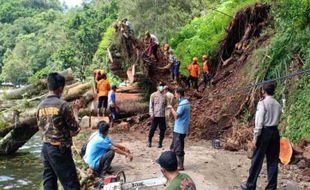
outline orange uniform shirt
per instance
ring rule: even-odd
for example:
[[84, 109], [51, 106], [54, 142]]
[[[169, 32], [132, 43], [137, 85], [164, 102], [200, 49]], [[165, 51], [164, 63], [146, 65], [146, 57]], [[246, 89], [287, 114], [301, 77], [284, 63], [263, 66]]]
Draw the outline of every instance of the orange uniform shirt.
[[197, 62], [197, 64], [192, 64], [192, 63], [188, 66], [187, 70], [188, 69], [190, 76], [198, 78], [200, 75], [200, 66]]
[[108, 80], [101, 79], [97, 84], [98, 90], [99, 91], [98, 94], [99, 97], [104, 96], [108, 96], [108, 93], [110, 89], [110, 85]]
[[203, 72], [205, 73], [209, 72], [208, 65], [208, 60], [207, 60], [203, 62]]

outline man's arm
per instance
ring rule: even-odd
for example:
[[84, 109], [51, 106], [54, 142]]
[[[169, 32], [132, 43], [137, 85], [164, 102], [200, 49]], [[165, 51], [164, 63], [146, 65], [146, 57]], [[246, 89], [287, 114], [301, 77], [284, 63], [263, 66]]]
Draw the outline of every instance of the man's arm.
[[265, 113], [265, 109], [263, 103], [263, 101], [260, 101], [257, 106], [257, 110], [255, 116], [255, 126], [254, 131], [253, 144], [254, 148], [255, 148], [257, 140], [261, 133], [261, 131], [263, 127], [264, 117]]
[[154, 116], [153, 109], [153, 93], [150, 97], [149, 110], [150, 117], [153, 117]]
[[73, 110], [69, 104], [67, 103], [65, 103], [63, 110], [63, 117], [69, 129], [72, 133], [73, 136], [77, 135], [79, 133], [80, 129], [80, 127], [78, 121], [77, 122], [78, 116], [78, 109]]
[[[120, 145], [116, 144], [112, 144], [111, 150], [112, 150], [119, 154], [126, 156], [126, 158], [128, 158], [131, 162], [133, 159], [133, 157], [130, 152], [128, 152], [124, 150], [119, 147]], [[121, 147], [126, 148], [122, 146], [121, 146]]]

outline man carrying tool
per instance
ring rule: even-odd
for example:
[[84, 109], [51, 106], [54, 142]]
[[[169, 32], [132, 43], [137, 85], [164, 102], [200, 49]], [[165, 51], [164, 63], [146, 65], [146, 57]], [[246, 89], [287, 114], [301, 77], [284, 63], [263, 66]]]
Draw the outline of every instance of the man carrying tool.
[[154, 56], [157, 62], [159, 61], [158, 54], [157, 56], [157, 52], [159, 45], [159, 41], [157, 37], [153, 34], [150, 34], [147, 30], [146, 35], [146, 36], [145, 40], [148, 45], [147, 48], [147, 54], [150, 58], [151, 55], [155, 55]]
[[171, 115], [170, 106], [174, 106], [175, 102], [174, 100], [175, 100], [173, 93], [170, 92], [168, 86], [165, 86], [164, 89], [164, 93], [166, 94], [167, 102], [167, 107], [165, 111], [166, 125], [170, 128], [172, 129], [173, 127], [173, 123]]
[[176, 153], [178, 161], [178, 168], [180, 171], [184, 170], [184, 154], [185, 156], [184, 147], [184, 141], [186, 136], [189, 132], [190, 111], [190, 105], [189, 101], [185, 98], [185, 93], [183, 88], [179, 87], [178, 87], [175, 92], [175, 96], [178, 101], [178, 107], [176, 112], [171, 105], [167, 107], [172, 110], [171, 111], [171, 112], [176, 120], [175, 121], [173, 133], [173, 138], [172, 143], [170, 147], [170, 149]]
[[65, 190], [79, 190], [80, 186], [76, 171], [75, 165], [72, 156], [71, 148], [72, 144], [72, 136], [79, 134], [80, 128], [77, 119], [79, 105], [74, 104], [74, 112], [68, 103], [60, 99], [64, 89], [65, 83], [65, 78], [57, 73], [52, 73], [48, 75], [47, 84], [49, 92], [47, 98], [39, 104], [37, 113], [38, 127], [42, 129], [43, 139], [43, 144], [42, 151], [44, 171], [43, 174], [44, 181], [43, 182], [44, 190], [53, 190], [58, 189], [57, 180], [58, 178]]
[[275, 92], [276, 85], [273, 83], [268, 83], [263, 86], [263, 97], [258, 103], [255, 119], [254, 137], [252, 143], [254, 151], [252, 159], [252, 163], [249, 172], [249, 176], [247, 180], [246, 184], [242, 184], [241, 187], [244, 190], [255, 190], [258, 177], [260, 173], [263, 163], [265, 155], [267, 159], [267, 164], [268, 182], [266, 190], [276, 190], [277, 188], [278, 164], [279, 160], [280, 144], [280, 137], [279, 132], [277, 126], [278, 126], [281, 114], [281, 106], [273, 96]]
[[101, 177], [103, 177], [107, 174], [111, 174], [113, 172], [111, 169], [111, 164], [115, 154], [115, 152], [122, 155], [126, 156], [126, 159], [127, 157], [129, 161], [132, 161], [133, 157], [130, 151], [125, 147], [121, 145], [113, 143], [111, 139], [108, 137], [109, 129], [109, 124], [104, 121], [100, 121], [99, 123], [98, 121], [97, 127], [99, 132], [98, 133], [93, 135], [88, 143], [86, 148], [86, 152], [83, 158], [90, 168]]
[[157, 126], [159, 126], [160, 132], [158, 146], [158, 148], [161, 148], [165, 134], [166, 128], [165, 112], [167, 105], [167, 98], [165, 93], [164, 92], [164, 88], [165, 84], [164, 83], [160, 83], [157, 91], [151, 94], [150, 98], [149, 109], [149, 113], [152, 120], [152, 122], [149, 133], [148, 140], [148, 147], [152, 147], [152, 139], [157, 128]]
[[208, 63], [208, 59], [207, 55], [203, 55], [202, 59], [203, 61], [203, 77], [205, 85], [205, 89], [209, 83], [210, 79], [209, 70]]
[[196, 187], [192, 179], [187, 174], [183, 173], [179, 173], [178, 168], [178, 163], [176, 154], [172, 151], [166, 151], [165, 153], [164, 151], [156, 162], [161, 166], [161, 171], [166, 178], [167, 178], [169, 183], [167, 188], [165, 189], [168, 190], [196, 190]]
[[101, 74], [100, 79], [98, 82], [98, 94], [99, 100], [98, 105], [98, 109], [97, 113], [98, 117], [103, 115], [102, 112], [103, 107], [104, 109], [104, 114], [105, 116], [107, 112], [108, 98], [108, 94], [110, 90], [110, 84], [107, 78], [106, 74]]
[[200, 74], [200, 65], [198, 63], [198, 58], [196, 57], [194, 57], [192, 62], [191, 63], [187, 68], [189, 72], [189, 84], [193, 86], [194, 88], [198, 90], [198, 81]]

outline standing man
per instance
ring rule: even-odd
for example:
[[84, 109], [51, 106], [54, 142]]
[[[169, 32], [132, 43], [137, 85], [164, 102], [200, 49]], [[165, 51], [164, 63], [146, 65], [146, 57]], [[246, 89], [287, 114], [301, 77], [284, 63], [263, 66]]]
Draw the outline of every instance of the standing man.
[[200, 74], [200, 65], [198, 63], [198, 58], [196, 57], [194, 57], [192, 62], [191, 63], [188, 67], [187, 70], [188, 68], [189, 74], [189, 84], [193, 86], [194, 88], [198, 90], [198, 81]]
[[258, 177], [260, 173], [263, 163], [265, 155], [267, 159], [267, 164], [268, 182], [266, 190], [276, 190], [277, 188], [278, 164], [279, 160], [280, 144], [280, 137], [278, 129], [278, 126], [281, 114], [281, 105], [275, 100], [273, 96], [275, 92], [276, 85], [273, 83], [268, 83], [263, 86], [263, 99], [260, 100], [258, 104], [255, 119], [254, 137], [252, 143], [254, 151], [252, 159], [252, 163], [249, 172], [249, 176], [247, 180], [246, 184], [241, 185], [242, 190], [255, 190]]
[[174, 98], [174, 94], [169, 91], [168, 86], [165, 86], [164, 89], [164, 93], [166, 94], [167, 100], [167, 107], [165, 111], [166, 125], [170, 128], [172, 129], [173, 127], [173, 123], [171, 115], [170, 106], [174, 106], [175, 103]]
[[78, 107], [73, 111], [68, 103], [60, 99], [65, 85], [65, 78], [57, 73], [52, 73], [48, 75], [47, 82], [49, 92], [47, 98], [40, 103], [38, 107], [37, 118], [39, 127], [42, 131], [43, 137], [43, 144], [42, 151], [44, 171], [43, 173], [44, 183], [43, 181], [44, 190], [58, 190], [57, 180], [58, 178], [65, 190], [79, 190], [80, 186], [76, 171], [75, 165], [72, 156], [71, 148], [72, 144], [72, 136], [77, 135], [80, 130], [79, 124], [76, 119]]
[[185, 156], [184, 147], [184, 142], [185, 138], [189, 131], [190, 111], [190, 105], [189, 101], [185, 98], [185, 93], [183, 88], [179, 87], [178, 87], [175, 92], [175, 96], [178, 101], [178, 107], [176, 112], [171, 105], [169, 107], [171, 110], [171, 112], [176, 120], [175, 121], [173, 133], [173, 138], [172, 143], [170, 149], [176, 153], [178, 161], [178, 168], [180, 171], [184, 170], [184, 154]]
[[167, 98], [165, 93], [164, 92], [164, 88], [165, 84], [161, 83], [160, 83], [157, 91], [151, 94], [149, 108], [149, 113], [152, 120], [151, 128], [150, 129], [148, 139], [148, 147], [152, 147], [152, 139], [157, 128], [157, 126], [159, 126], [160, 132], [158, 146], [158, 148], [162, 148], [162, 143], [165, 135], [166, 127], [165, 112], [167, 105]]
[[102, 112], [103, 107], [104, 109], [104, 115], [106, 115], [107, 108], [108, 102], [108, 94], [110, 90], [110, 84], [107, 78], [106, 74], [101, 74], [100, 79], [98, 82], [98, 95], [99, 99], [98, 106], [98, 111], [97, 113], [98, 117], [103, 115]]
[[203, 77], [205, 85], [205, 89], [209, 83], [210, 79], [209, 70], [208, 63], [208, 59], [207, 55], [203, 55], [202, 59], [203, 61]]
[[147, 49], [148, 55], [149, 57], [153, 54], [157, 62], [159, 61], [158, 54], [157, 56], [157, 52], [159, 45], [159, 41], [157, 37], [153, 34], [151, 34], [148, 32], [146, 32], [146, 36], [145, 40], [147, 43], [148, 44]]
[[167, 190], [196, 190], [196, 187], [192, 179], [187, 174], [183, 173], [179, 173], [178, 168], [178, 163], [176, 155], [173, 151], [166, 151], [161, 154], [159, 158], [156, 162], [161, 166], [161, 171], [163, 174], [167, 179], [169, 183], [166, 189]]
[[119, 109], [116, 103], [116, 89], [117, 89], [116, 85], [112, 85], [112, 89], [109, 91], [108, 98], [108, 104], [111, 115], [111, 125], [113, 128], [113, 123], [116, 118], [117, 114], [117, 113]]

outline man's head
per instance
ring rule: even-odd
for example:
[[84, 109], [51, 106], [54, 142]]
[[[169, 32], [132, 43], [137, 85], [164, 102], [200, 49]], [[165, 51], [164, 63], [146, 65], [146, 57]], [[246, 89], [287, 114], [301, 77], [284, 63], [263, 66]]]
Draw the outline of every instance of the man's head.
[[164, 176], [168, 178], [169, 178], [169, 174], [173, 173], [178, 172], [177, 168], [178, 168], [177, 158], [175, 153], [172, 151], [164, 151], [157, 160], [156, 162], [161, 166], [161, 170]]
[[48, 75], [47, 82], [48, 90], [59, 96], [63, 93], [63, 91], [65, 84], [65, 78], [61, 75], [57, 73], [51, 73]]
[[158, 84], [158, 91], [162, 93], [163, 92], [164, 92], [165, 83], [161, 82]]
[[166, 94], [169, 90], [168, 86], [166, 84], [164, 87], [164, 91]]
[[109, 129], [109, 124], [107, 122], [103, 121], [99, 121], [97, 125], [97, 127], [99, 131], [99, 133], [103, 135], [103, 136], [107, 136]]
[[106, 80], [107, 79], [107, 75], [105, 74], [101, 74], [100, 77], [100, 81], [102, 79]]
[[208, 55], [203, 55], [202, 60], [205, 61], [206, 61], [208, 57], [206, 56]]
[[164, 44], [164, 49], [163, 47], [164, 51], [168, 51], [170, 47], [169, 44], [165, 43], [167, 44]]
[[268, 83], [264, 84], [262, 88], [263, 90], [264, 95], [268, 95], [273, 96], [275, 92], [276, 86], [277, 85], [273, 82]]
[[198, 61], [198, 58], [196, 57], [193, 58], [193, 62], [195, 65]]
[[150, 32], [148, 30], [145, 34], [146, 37], [149, 38], [151, 37]]
[[114, 91], [116, 91], [117, 87], [116, 85], [112, 85], [111, 89]]
[[180, 98], [185, 96], [185, 92], [183, 88], [182, 87], [178, 87], [175, 91], [175, 95], [176, 99], [180, 99]]

